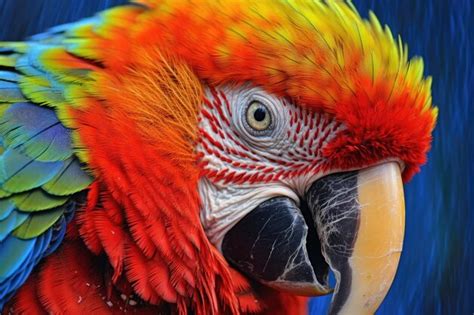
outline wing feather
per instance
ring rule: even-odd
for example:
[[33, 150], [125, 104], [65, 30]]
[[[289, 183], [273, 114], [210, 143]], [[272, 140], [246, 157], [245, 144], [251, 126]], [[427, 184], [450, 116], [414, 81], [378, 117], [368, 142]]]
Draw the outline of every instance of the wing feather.
[[44, 257], [55, 251], [62, 241], [66, 232], [66, 226], [73, 216], [82, 192], [88, 188], [94, 178], [85, 170], [74, 149], [73, 122], [67, 109], [72, 104], [67, 100], [79, 96], [82, 82], [89, 79], [89, 73], [97, 66], [70, 55], [66, 48], [77, 49], [88, 46], [79, 37], [93, 30], [93, 24], [101, 19], [92, 18], [80, 22], [56, 27], [45, 33], [32, 37], [29, 42], [0, 43], [0, 246], [0, 256], [2, 260], [0, 267], [0, 311], [8, 300], [26, 280], [37, 263]]

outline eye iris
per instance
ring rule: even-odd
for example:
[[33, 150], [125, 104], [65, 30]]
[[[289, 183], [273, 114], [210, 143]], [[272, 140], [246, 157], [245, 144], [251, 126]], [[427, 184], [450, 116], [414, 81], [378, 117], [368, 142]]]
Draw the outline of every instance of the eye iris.
[[266, 109], [262, 107], [258, 107], [255, 111], [253, 115], [255, 120], [259, 122], [263, 121], [265, 119], [266, 115]]
[[257, 101], [253, 101], [249, 106], [246, 111], [246, 120], [249, 127], [257, 131], [261, 131], [265, 130], [269, 128], [271, 124], [271, 115], [267, 107], [263, 104]]

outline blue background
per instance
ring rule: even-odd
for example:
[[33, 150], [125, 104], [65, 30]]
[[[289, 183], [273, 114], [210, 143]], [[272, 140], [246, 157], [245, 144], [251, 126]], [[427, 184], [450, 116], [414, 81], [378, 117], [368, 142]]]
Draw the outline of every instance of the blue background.
[[[474, 215], [473, 207], [474, 189], [474, 164], [471, 159], [474, 153], [474, 106], [470, 106], [473, 99], [474, 78], [473, 57], [474, 18], [471, 0], [439, 0], [435, 1], [391, 0], [353, 0], [362, 16], [367, 16], [368, 10], [373, 10], [381, 22], [389, 25], [394, 34], [400, 34], [409, 47], [410, 55], [420, 55], [425, 59], [425, 74], [433, 76], [433, 100], [440, 110], [428, 163], [414, 179], [406, 185], [406, 202], [407, 206], [406, 231], [404, 250], [398, 272], [392, 288], [377, 314], [474, 314]], [[85, 1], [59, 0], [0, 0], [0, 40], [17, 40], [42, 31], [49, 27], [91, 15], [102, 9], [125, 2], [120, 0], [89, 0]], [[312, 314], [324, 314], [331, 296], [311, 300], [310, 309]]]

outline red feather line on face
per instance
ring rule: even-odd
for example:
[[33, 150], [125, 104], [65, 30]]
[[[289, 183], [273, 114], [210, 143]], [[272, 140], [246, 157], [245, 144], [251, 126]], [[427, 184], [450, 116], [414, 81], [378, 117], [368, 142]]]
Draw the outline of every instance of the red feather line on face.
[[253, 152], [252, 146], [245, 142], [245, 138], [236, 132], [228, 119], [232, 112], [230, 103], [223, 90], [211, 87], [210, 91], [211, 99], [205, 98], [201, 111], [198, 147], [198, 151], [202, 150], [200, 154], [199, 165], [203, 176], [215, 182], [242, 184], [250, 184], [275, 181], [283, 179], [288, 180], [302, 175], [317, 174], [328, 168], [322, 156], [324, 144], [339, 130], [340, 124], [324, 115], [299, 108], [291, 108], [284, 101], [282, 105], [284, 114], [290, 118], [290, 127], [285, 135], [298, 145], [284, 150], [278, 154], [261, 156], [258, 152]]

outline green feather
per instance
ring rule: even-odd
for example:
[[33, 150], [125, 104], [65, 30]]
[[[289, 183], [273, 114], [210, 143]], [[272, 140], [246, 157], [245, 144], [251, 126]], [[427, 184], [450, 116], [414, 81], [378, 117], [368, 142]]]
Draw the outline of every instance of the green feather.
[[40, 211], [49, 209], [60, 206], [67, 202], [68, 198], [64, 197], [54, 196], [47, 193], [40, 188], [34, 190], [14, 195], [10, 199], [16, 206], [19, 210], [27, 212]]
[[28, 219], [15, 230], [13, 231], [13, 235], [21, 239], [30, 239], [39, 236], [57, 222], [60, 217], [64, 212], [64, 207], [59, 207], [54, 209], [46, 211], [35, 213], [29, 216]]
[[20, 81], [20, 85], [24, 94], [28, 96], [33, 102], [40, 104], [46, 104], [50, 106], [55, 106], [66, 103], [63, 95], [63, 89], [59, 85], [43, 76], [43, 77], [36, 76], [34, 77], [27, 76], [23, 76]]
[[0, 178], [1, 188], [9, 192], [23, 192], [40, 186], [52, 179], [63, 165], [63, 162], [40, 162], [21, 154], [12, 149], [7, 149], [0, 158]]
[[11, 105], [10, 103], [6, 103], [0, 102], [0, 117], [4, 115], [4, 111], [5, 113]]
[[23, 102], [27, 100], [26, 99], [20, 89], [18, 85], [18, 84], [12, 82], [4, 81], [0, 81], [0, 98], [2, 102], [9, 103]]
[[4, 190], [0, 189], [0, 198], [4, 198], [9, 196], [13, 193], [9, 192], [8, 192]]
[[0, 66], [11, 67], [15, 67], [17, 60], [17, 59], [19, 55], [17, 54], [13, 54], [6, 56], [0, 55]]
[[68, 195], [78, 192], [87, 188], [92, 182], [93, 178], [89, 175], [83, 170], [82, 170], [79, 162], [76, 158], [65, 161], [64, 165], [55, 177], [41, 187], [50, 194], [61, 196]]

